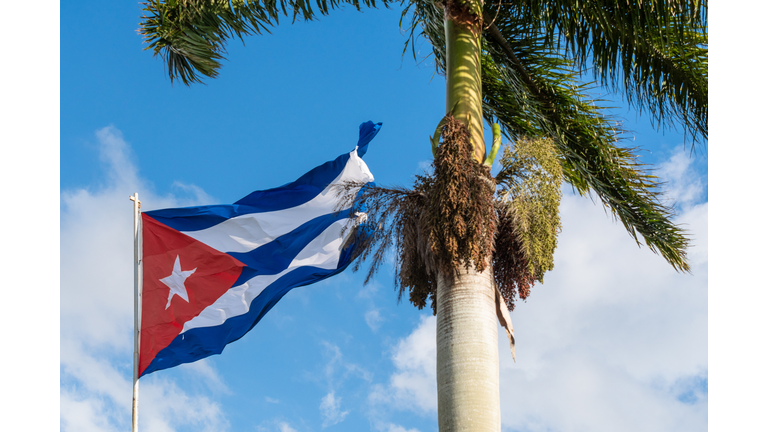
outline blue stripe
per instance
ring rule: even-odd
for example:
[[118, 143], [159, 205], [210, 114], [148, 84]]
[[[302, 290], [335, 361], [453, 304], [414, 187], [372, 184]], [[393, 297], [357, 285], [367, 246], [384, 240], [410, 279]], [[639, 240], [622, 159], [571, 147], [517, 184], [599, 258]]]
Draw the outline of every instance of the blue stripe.
[[[325, 163], [307, 172], [297, 180], [277, 188], [261, 191], [256, 191], [234, 203], [236, 204], [245, 205], [260, 209], [260, 211], [275, 211], [297, 206], [312, 199], [325, 189], [344, 169], [350, 157], [347, 152], [334, 160]], [[273, 200], [277, 202], [268, 202]]]
[[179, 231], [195, 231], [209, 228], [237, 216], [248, 214], [285, 210], [306, 203], [317, 196], [341, 174], [349, 159], [350, 154], [344, 154], [335, 159], [313, 169], [295, 181], [277, 188], [254, 192], [230, 205], [214, 205], [147, 211], [145, 213], [162, 223]]
[[293, 231], [251, 251], [242, 253], [231, 252], [227, 253], [263, 275], [277, 274], [286, 269], [297, 255], [315, 238], [336, 221], [348, 218], [349, 210], [333, 214], [328, 214], [320, 216], [305, 223]]

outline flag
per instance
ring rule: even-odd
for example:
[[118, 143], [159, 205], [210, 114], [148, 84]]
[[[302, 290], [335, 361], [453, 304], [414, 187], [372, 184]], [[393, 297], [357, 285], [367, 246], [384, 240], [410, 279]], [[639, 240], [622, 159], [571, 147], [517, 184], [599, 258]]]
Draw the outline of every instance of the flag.
[[347, 205], [340, 209], [339, 189], [333, 186], [349, 181], [373, 183], [373, 176], [361, 158], [366, 152], [369, 143], [380, 129], [381, 123], [366, 122], [361, 125], [358, 144], [354, 150], [311, 170], [293, 182], [274, 189], [255, 191], [233, 204], [192, 207], [149, 211], [142, 214], [142, 289], [139, 364], [139, 376], [221, 353], [226, 345], [244, 336], [289, 290], [325, 279], [344, 270], [352, 261], [359, 238], [354, 237], [355, 227], [364, 216]]

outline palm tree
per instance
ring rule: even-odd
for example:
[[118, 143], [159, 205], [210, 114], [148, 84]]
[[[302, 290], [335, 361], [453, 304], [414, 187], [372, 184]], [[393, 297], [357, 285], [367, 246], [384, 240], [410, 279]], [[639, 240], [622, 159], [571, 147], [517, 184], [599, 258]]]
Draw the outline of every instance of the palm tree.
[[[480, 174], [463, 178], [463, 182], [484, 183], [491, 172], [478, 168], [493, 163], [503, 134], [518, 147], [527, 142], [550, 144], [561, 178], [582, 195], [595, 195], [621, 221], [633, 239], [663, 256], [677, 271], [688, 271], [685, 233], [671, 222], [672, 210], [660, 203], [660, 186], [653, 175], [639, 162], [635, 149], [619, 146], [623, 132], [593, 94], [606, 89], [649, 116], [658, 128], [682, 127], [692, 147], [707, 141], [708, 114], [707, 43], [707, 3], [695, 0], [501, 0], [487, 4], [480, 0], [379, 0], [379, 4], [389, 8], [398, 4], [403, 9], [401, 22], [411, 31], [406, 46], [420, 36], [431, 42], [437, 72], [446, 77], [446, 118], [439, 124], [432, 142], [436, 162], [435, 179], [421, 179], [415, 190], [443, 181], [450, 173], [437, 166], [461, 150], [454, 142], [467, 141], [471, 155], [460, 162]], [[507, 216], [516, 218], [513, 204], [506, 213], [474, 208], [493, 216], [485, 218], [478, 238], [492, 239], [496, 230], [496, 251], [482, 240], [458, 239], [452, 253], [460, 265], [438, 266], [423, 290], [418, 283], [405, 279], [413, 303], [422, 308], [428, 293], [437, 314], [438, 412], [440, 431], [499, 431], [500, 425], [496, 312], [497, 291], [493, 285], [511, 261], [494, 266], [500, 253], [519, 254], [528, 260], [523, 283], [517, 283], [522, 298], [534, 279], [541, 280], [544, 272], [551, 269], [552, 240], [544, 250], [530, 247], [524, 238], [502, 245], [499, 241]], [[313, 20], [345, 6], [377, 7], [375, 0], [318, 0], [313, 4], [303, 0], [154, 0], [145, 2], [142, 29], [148, 48], [165, 60], [171, 80], [180, 80], [186, 85], [217, 76], [228, 39], [267, 32], [283, 18]], [[504, 153], [501, 172], [494, 179], [507, 197], [517, 187], [520, 167], [511, 153]], [[483, 119], [493, 126], [494, 138], [490, 152], [484, 147]], [[445, 234], [430, 237], [432, 249], [444, 247]], [[447, 201], [441, 195], [440, 199], [419, 204], [431, 211]], [[503, 290], [505, 302], [511, 307], [515, 292]], [[554, 218], [548, 229], [556, 231], [560, 224]], [[545, 259], [536, 261], [533, 248]]]

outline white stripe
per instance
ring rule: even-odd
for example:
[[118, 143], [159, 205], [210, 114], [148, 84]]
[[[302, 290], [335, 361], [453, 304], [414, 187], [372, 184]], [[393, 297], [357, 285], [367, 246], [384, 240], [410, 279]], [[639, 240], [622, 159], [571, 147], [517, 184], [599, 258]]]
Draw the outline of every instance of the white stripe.
[[350, 158], [342, 171], [332, 183], [313, 199], [301, 205], [287, 209], [271, 212], [249, 214], [235, 217], [206, 229], [195, 231], [183, 231], [183, 233], [221, 252], [248, 252], [294, 230], [301, 225], [317, 217], [336, 211], [339, 189], [332, 187], [346, 181], [356, 181], [369, 182], [373, 181], [373, 176], [364, 161], [358, 157], [356, 151], [350, 152]]
[[[314, 239], [296, 256], [287, 269], [276, 275], [265, 275], [257, 276], [238, 286], [232, 288], [204, 310], [200, 314], [184, 324], [181, 334], [194, 328], [217, 326], [223, 324], [227, 319], [248, 313], [251, 302], [266, 288], [281, 277], [300, 267], [309, 266], [332, 270], [337, 268], [343, 242], [351, 233], [354, 226], [354, 219], [344, 219], [335, 222]], [[345, 225], [347, 227], [342, 238], [342, 231]]]

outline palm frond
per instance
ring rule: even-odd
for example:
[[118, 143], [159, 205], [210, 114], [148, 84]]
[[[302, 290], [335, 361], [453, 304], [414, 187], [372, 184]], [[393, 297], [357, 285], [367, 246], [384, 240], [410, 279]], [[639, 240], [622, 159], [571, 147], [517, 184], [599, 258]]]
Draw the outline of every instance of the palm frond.
[[619, 123], [611, 119], [590, 95], [595, 90], [592, 83], [581, 84], [569, 61], [542, 47], [545, 42], [538, 39], [517, 39], [513, 47], [522, 66], [530, 73], [537, 89], [532, 90], [520, 78], [508, 58], [493, 42], [488, 42], [488, 53], [483, 57], [484, 71], [483, 75], [485, 114], [488, 121], [500, 123], [505, 134], [514, 141], [524, 136], [544, 136], [552, 138], [562, 157], [565, 179], [582, 195], [594, 191], [598, 197], [622, 223], [633, 238], [639, 243], [638, 232], [652, 251], [660, 253], [676, 270], [689, 271], [685, 252], [688, 242], [683, 232], [671, 220], [674, 215], [672, 209], [662, 205], [660, 188], [655, 176], [638, 161], [637, 149], [618, 147], [623, 131]]
[[[226, 44], [229, 39], [236, 37], [242, 40], [244, 36], [259, 34], [278, 24], [281, 16], [308, 21], [316, 19], [318, 15], [326, 15], [332, 10], [350, 5], [361, 11], [362, 6], [376, 8], [376, 0], [316, 0], [314, 6], [306, 0], [150, 0], [142, 4], [144, 13], [140, 26], [140, 32], [148, 46], [144, 49], [151, 50], [165, 61], [171, 81], [177, 79], [188, 85], [194, 82], [202, 82], [203, 77], [215, 78], [226, 53]], [[386, 7], [395, 0], [378, 0]]]
[[[620, 123], [611, 118], [606, 109], [597, 105], [604, 102], [593, 98], [598, 89], [597, 83], [583, 82], [576, 64], [543, 33], [531, 33], [529, 23], [519, 16], [514, 21], [512, 15], [501, 15], [500, 40], [486, 35], [482, 54], [484, 115], [489, 123], [501, 123], [503, 134], [514, 141], [526, 136], [552, 138], [562, 158], [565, 179], [583, 196], [593, 191], [622, 223], [633, 238], [639, 243], [639, 234], [652, 251], [659, 253], [677, 270], [689, 271], [685, 252], [688, 242], [683, 231], [672, 223], [673, 210], [661, 204], [659, 184], [655, 176], [640, 163], [635, 149], [617, 146], [623, 133]], [[439, 8], [422, 0], [415, 0], [410, 4], [416, 7], [411, 16], [411, 44], [419, 34], [432, 42], [435, 64], [438, 72], [444, 71], [444, 37], [441, 31], [442, 14]]]
[[648, 111], [655, 125], [664, 128], [678, 123], [690, 134], [693, 144], [708, 138], [707, 17], [707, 2], [695, 0], [594, 0], [585, 2], [568, 0], [534, 0], [524, 2], [502, 3], [498, 10], [488, 2], [486, 11], [499, 14], [494, 23], [508, 39], [519, 36], [528, 37], [543, 36], [546, 45], [563, 51], [565, 56], [572, 59], [579, 73], [591, 73], [603, 86], [624, 97], [629, 104], [641, 112]]
[[[405, 54], [410, 46], [414, 59], [417, 59], [416, 46], [419, 37], [424, 37], [429, 41], [432, 47], [432, 53], [435, 57], [435, 71], [440, 74], [444, 74], [445, 31], [444, 26], [444, 13], [440, 3], [429, 0], [403, 0], [404, 7], [401, 14], [400, 27], [408, 33], [408, 37], [404, 45], [403, 54]], [[404, 25], [406, 20], [410, 20], [407, 26]], [[439, 49], [435, 47], [443, 47]]]

